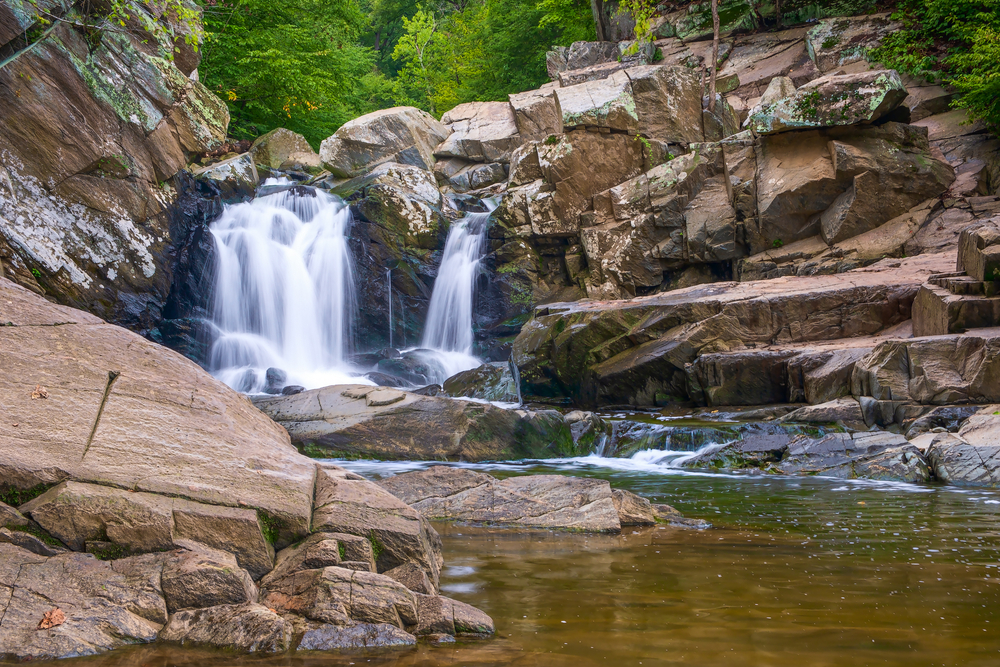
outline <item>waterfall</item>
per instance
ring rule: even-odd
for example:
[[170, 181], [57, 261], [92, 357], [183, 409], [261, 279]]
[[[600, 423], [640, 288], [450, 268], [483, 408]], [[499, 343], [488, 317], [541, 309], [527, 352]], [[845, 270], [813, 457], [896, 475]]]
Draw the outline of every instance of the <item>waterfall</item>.
[[480, 366], [482, 362], [474, 356], [473, 314], [475, 303], [475, 287], [485, 249], [489, 218], [496, 205], [492, 200], [482, 200], [490, 211], [482, 213], [469, 213], [453, 223], [449, 231], [431, 298], [421, 350], [414, 352], [437, 370], [437, 381], [441, 382], [459, 372]]
[[[313, 188], [294, 186], [227, 208], [211, 228], [218, 256], [213, 297], [213, 318], [219, 334], [210, 351], [210, 367], [214, 375], [234, 388], [251, 393], [265, 390], [265, 371], [270, 368], [281, 369], [288, 377], [270, 380], [282, 384], [298, 384], [310, 388], [351, 381], [345, 359], [350, 344], [351, 326], [355, 313], [353, 265], [346, 240], [351, 221], [350, 209], [338, 198]], [[290, 181], [268, 179], [263, 186], [291, 186]]]
[[389, 347], [393, 349], [393, 326], [392, 303], [392, 294], [391, 271], [390, 267], [387, 271], [387, 283], [388, 303], [388, 307]]

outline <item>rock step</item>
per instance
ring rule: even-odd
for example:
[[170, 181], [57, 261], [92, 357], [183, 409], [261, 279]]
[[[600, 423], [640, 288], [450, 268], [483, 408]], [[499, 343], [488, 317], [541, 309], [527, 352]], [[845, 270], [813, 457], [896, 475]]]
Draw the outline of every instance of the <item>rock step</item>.
[[[959, 278], [949, 278], [938, 282], [946, 283], [947, 287], [927, 283], [921, 287], [914, 300], [912, 310], [914, 336], [931, 336], [962, 333], [969, 330], [1000, 326], [1000, 296], [989, 296], [973, 293], [955, 293], [950, 287], [966, 285]], [[972, 284], [985, 285], [974, 280]], [[976, 288], [968, 287], [969, 292]]]
[[965, 275], [946, 275], [942, 276], [933, 276], [927, 281], [932, 284], [943, 288], [956, 295], [963, 295], [993, 297], [998, 295], [1000, 291], [1000, 282], [978, 280], [973, 277]]

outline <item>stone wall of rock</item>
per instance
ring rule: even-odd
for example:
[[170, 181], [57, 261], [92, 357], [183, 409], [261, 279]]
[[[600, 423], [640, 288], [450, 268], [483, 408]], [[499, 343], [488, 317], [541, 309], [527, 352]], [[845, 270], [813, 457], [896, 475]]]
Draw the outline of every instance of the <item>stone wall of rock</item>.
[[[214, 149], [224, 141], [229, 118], [226, 106], [191, 75], [201, 56], [183, 41], [183, 28], [143, 5], [134, 6], [125, 32], [106, 33], [95, 43], [71, 22], [57, 22], [33, 48], [25, 50], [22, 36], [36, 25], [35, 11], [20, 12], [21, 3], [1, 2], [0, 11], [20, 16], [19, 30], [0, 37], [0, 46], [19, 55], [0, 69], [0, 260], [5, 276], [35, 291], [144, 332], [152, 328], [161, 318], [174, 283], [174, 265], [190, 230], [179, 205], [186, 184], [172, 179], [193, 154]], [[152, 34], [143, 27], [144, 20], [162, 25], [163, 34]]]

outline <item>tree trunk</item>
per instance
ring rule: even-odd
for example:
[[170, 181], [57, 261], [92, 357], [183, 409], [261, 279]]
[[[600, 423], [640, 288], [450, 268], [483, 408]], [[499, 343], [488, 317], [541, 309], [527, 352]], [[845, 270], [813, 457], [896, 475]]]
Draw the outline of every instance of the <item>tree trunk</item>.
[[717, 73], [718, 67], [720, 21], [718, 11], [718, 0], [712, 0], [711, 6], [713, 25], [713, 43], [710, 76], [709, 105], [709, 111], [714, 113], [716, 102]]

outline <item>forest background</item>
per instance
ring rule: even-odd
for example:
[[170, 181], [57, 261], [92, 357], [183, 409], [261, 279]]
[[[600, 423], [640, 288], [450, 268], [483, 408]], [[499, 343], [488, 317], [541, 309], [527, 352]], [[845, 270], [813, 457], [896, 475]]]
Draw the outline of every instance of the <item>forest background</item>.
[[[231, 115], [230, 135], [247, 140], [280, 126], [303, 134], [315, 147], [348, 120], [381, 108], [403, 105], [420, 107], [438, 117], [458, 103], [507, 99], [507, 94], [533, 89], [546, 82], [545, 53], [554, 46], [595, 39], [592, 0], [199, 0], [204, 12], [203, 60], [198, 72], [203, 82], [228, 102]], [[835, 0], [842, 15], [889, 11], [906, 26], [869, 55], [869, 60], [957, 88], [961, 94], [955, 104], [969, 108], [972, 117], [985, 119], [995, 132], [1000, 125], [1000, 0]], [[651, 17], [687, 7], [693, 3], [622, 0], [617, 10], [638, 18], [637, 39], [657, 39], [648, 27]], [[748, 4], [760, 30], [780, 30], [772, 0], [720, 0], [724, 12], [728, 4]]]

